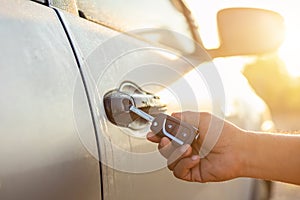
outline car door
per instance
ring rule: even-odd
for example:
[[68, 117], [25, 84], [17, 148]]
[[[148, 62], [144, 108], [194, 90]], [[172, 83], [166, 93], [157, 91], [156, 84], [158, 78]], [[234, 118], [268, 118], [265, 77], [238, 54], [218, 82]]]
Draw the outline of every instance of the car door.
[[[148, 129], [140, 124], [126, 128], [116, 126], [109, 121], [104, 110], [103, 97], [111, 90], [122, 90], [130, 85], [136, 85], [140, 89], [157, 95], [163, 99], [163, 96], [172, 97], [170, 103], [174, 100], [176, 105], [168, 105], [167, 113], [171, 113], [177, 109], [187, 109], [200, 110], [195, 97], [189, 96], [194, 105], [188, 104], [181, 100], [188, 94], [193, 94], [190, 84], [187, 80], [181, 80], [184, 74], [194, 69], [193, 63], [183, 60], [179, 51], [170, 51], [166, 48], [162, 48], [137, 37], [132, 33], [123, 33], [115, 27], [100, 21], [91, 22], [85, 19], [86, 12], [79, 12], [81, 18], [62, 9], [57, 8], [58, 13], [64, 24], [74, 47], [88, 90], [96, 125], [100, 148], [100, 158], [102, 165], [102, 178], [104, 199], [180, 199], [186, 198], [193, 199], [251, 199], [251, 192], [254, 181], [250, 179], [238, 179], [224, 183], [192, 184], [175, 179], [171, 173], [166, 169], [166, 163], [157, 151], [156, 146], [145, 139], [145, 135]], [[81, 1], [95, 10], [94, 1]], [[198, 87], [205, 89], [205, 85], [200, 80]], [[201, 62], [207, 61], [204, 56]], [[85, 134], [81, 131], [80, 135]], [[86, 146], [89, 150], [88, 143]]]
[[[32, 1], [2, 0], [0, 8], [0, 90], [1, 94], [0, 105], [0, 199], [5, 200], [30, 199], [55, 199], [59, 200], [74, 199], [80, 200], [85, 199], [96, 200], [101, 198], [101, 182], [99, 162], [95, 158], [98, 154], [93, 123], [84, 87], [76, 60], [66, 34], [58, 17], [53, 9]], [[84, 143], [89, 143], [89, 149], [85, 149]], [[78, 131], [86, 133], [80, 137]]]

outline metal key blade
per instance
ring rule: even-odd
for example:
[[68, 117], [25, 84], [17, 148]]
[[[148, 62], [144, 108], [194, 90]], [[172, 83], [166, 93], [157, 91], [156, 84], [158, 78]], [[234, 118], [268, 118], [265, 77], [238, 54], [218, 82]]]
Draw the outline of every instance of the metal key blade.
[[144, 119], [152, 123], [153, 122], [155, 118], [147, 113], [146, 113], [143, 111], [139, 109], [134, 106], [131, 106], [130, 108], [130, 112], [131, 111], [138, 115]]

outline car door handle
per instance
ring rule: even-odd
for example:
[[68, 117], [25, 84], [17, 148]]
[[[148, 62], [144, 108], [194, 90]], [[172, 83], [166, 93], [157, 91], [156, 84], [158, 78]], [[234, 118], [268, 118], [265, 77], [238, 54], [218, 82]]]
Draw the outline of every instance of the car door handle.
[[166, 111], [167, 109], [166, 105], [161, 102], [159, 97], [140, 88], [139, 86], [132, 82], [126, 81], [121, 84], [119, 88], [110, 91], [105, 94], [103, 98], [103, 102], [106, 114], [109, 121], [118, 126], [125, 127], [129, 127], [131, 123], [132, 123], [138, 120], [141, 122], [147, 123], [148, 122], [137, 115], [129, 111], [129, 107], [125, 106], [130, 104], [153, 116], [157, 116], [158, 114]]

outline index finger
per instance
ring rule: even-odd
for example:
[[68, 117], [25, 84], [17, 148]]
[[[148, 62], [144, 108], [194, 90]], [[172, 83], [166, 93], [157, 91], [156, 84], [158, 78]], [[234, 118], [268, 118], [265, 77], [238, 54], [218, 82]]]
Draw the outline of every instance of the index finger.
[[160, 143], [161, 139], [162, 138], [158, 136], [152, 132], [147, 133], [147, 136], [146, 136], [149, 141], [156, 143]]

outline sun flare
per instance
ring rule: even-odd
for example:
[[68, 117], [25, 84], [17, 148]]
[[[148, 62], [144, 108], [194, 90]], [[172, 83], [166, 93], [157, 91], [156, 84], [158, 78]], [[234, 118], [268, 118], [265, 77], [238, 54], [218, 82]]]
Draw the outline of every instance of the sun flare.
[[201, 0], [186, 0], [194, 14], [199, 24], [200, 29], [199, 29], [204, 45], [208, 48], [217, 48], [219, 44], [218, 38], [217, 27], [215, 17], [217, 12], [223, 8], [234, 7], [248, 7], [261, 8], [275, 11], [282, 15], [285, 21], [286, 29], [285, 41], [279, 50], [279, 55], [285, 64], [287, 70], [292, 77], [300, 77], [300, 61], [299, 57], [300, 49], [300, 19], [299, 4], [297, 0], [272, 0], [272, 3], [268, 0], [230, 0], [226, 1], [214, 0], [207, 1]]
[[300, 36], [299, 38], [300, 32], [300, 23], [299, 21], [300, 13], [299, 16], [283, 16], [285, 17], [286, 25], [286, 36], [285, 41], [279, 50], [279, 54], [280, 58], [284, 61], [287, 70], [292, 77], [300, 77], [300, 61], [299, 57], [300, 51]]

